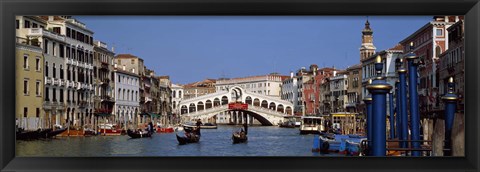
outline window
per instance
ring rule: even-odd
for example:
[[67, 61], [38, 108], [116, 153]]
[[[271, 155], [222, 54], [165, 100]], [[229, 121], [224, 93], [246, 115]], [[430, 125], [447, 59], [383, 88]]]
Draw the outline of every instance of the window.
[[71, 29], [70, 28], [66, 28], [66, 36], [69, 37], [71, 36]]
[[60, 102], [64, 102], [64, 96], [63, 89], [60, 89], [60, 93], [59, 91], [60, 95]]
[[30, 28], [30, 21], [26, 20], [24, 22], [24, 28]]
[[38, 28], [38, 27], [37, 23], [33, 23], [32, 21], [32, 28]]
[[70, 47], [67, 46], [66, 49], [66, 56], [64, 57], [70, 58]]
[[16, 29], [19, 29], [19, 20], [16, 20]]
[[27, 117], [28, 112], [28, 108], [26, 107], [24, 107], [24, 114], [23, 112], [25, 118], [26, 117]]
[[64, 66], [60, 65], [60, 79], [64, 79], [64, 72], [63, 67]]
[[56, 49], [56, 43], [54, 42], [52, 42], [52, 44], [53, 56], [57, 56]]
[[36, 117], [38, 118], [40, 115], [40, 108], [36, 108]]
[[56, 66], [54, 62], [53, 65], [53, 78], [56, 78]]
[[28, 63], [28, 56], [26, 55], [24, 55], [24, 61], [23, 65], [24, 69], [28, 69], [29, 68]]
[[23, 89], [24, 95], [28, 95], [29, 94], [28, 89], [28, 80], [25, 79], [24, 82], [24, 91]]
[[52, 90], [53, 96], [53, 100], [54, 102], [57, 101], [56, 96], [56, 90], [54, 87]]
[[36, 60], [36, 65], [35, 68], [36, 66], [36, 71], [40, 71], [40, 58], [37, 57]]
[[131, 64], [134, 64], [135, 62], [135, 60], [133, 59], [131, 59]]
[[60, 52], [59, 57], [62, 57], [63, 59], [64, 55], [64, 45], [63, 44], [59, 44], [59, 54]]
[[44, 98], [45, 96], [45, 101], [50, 101], [49, 98], [49, 88], [47, 87], [45, 87], [45, 94]]
[[436, 36], [443, 36], [443, 29], [436, 29]]
[[54, 27], [53, 30], [53, 32], [59, 34], [60, 36], [60, 29], [61, 31], [60, 27]]
[[43, 49], [44, 47], [44, 53], [47, 54], [48, 54], [48, 40], [44, 39], [44, 44]]
[[36, 92], [36, 95], [39, 96], [40, 96], [40, 84], [41, 82], [40, 81], [36, 81], [36, 90], [35, 88]]

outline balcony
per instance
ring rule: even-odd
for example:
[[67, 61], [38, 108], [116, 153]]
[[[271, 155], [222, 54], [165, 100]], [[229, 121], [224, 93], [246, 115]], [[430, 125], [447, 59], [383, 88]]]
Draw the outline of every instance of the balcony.
[[39, 43], [38, 39], [27, 39], [19, 37], [16, 37], [16, 43], [28, 45], [38, 47], [40, 47], [40, 41]]
[[53, 85], [58, 86], [60, 85], [60, 79], [56, 79], [52, 78], [53, 82]]
[[52, 80], [48, 77], [45, 77], [45, 83], [51, 85], [52, 84]]
[[66, 81], [67, 83], [67, 87], [72, 88], [74, 87], [74, 81]]
[[65, 36], [61, 35], [59, 35], [55, 33], [45, 30], [42, 28], [32, 28], [28, 30], [28, 34], [26, 35], [30, 36], [45, 37], [46, 37], [57, 40], [58, 41], [65, 42], [66, 40]]
[[109, 68], [109, 64], [105, 62], [101, 62], [101, 69], [105, 69], [108, 70]]
[[84, 107], [88, 106], [88, 102], [86, 101], [79, 101], [78, 104], [79, 108], [86, 108]]

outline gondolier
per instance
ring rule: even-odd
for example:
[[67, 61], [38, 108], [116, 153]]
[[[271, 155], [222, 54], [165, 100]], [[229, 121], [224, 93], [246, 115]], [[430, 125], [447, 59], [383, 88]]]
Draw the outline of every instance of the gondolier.
[[202, 127], [200, 127], [202, 124], [201, 120], [199, 118], [196, 123], [197, 128], [196, 129], [196, 135], [201, 136], [200, 129]]

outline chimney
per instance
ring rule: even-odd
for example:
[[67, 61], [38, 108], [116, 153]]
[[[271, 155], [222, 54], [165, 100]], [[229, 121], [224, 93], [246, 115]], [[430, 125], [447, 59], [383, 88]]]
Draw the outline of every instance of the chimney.
[[293, 78], [294, 74], [293, 75], [293, 71], [290, 72], [290, 77]]
[[114, 66], [115, 70], [117, 68], [117, 64], [115, 62]]
[[124, 64], [123, 66], [123, 70], [125, 71], [126, 70], [126, 66]]
[[54, 16], [48, 16], [48, 21], [53, 21], [54, 20]]
[[112, 45], [111, 50], [113, 53], [114, 51], [114, 47]]
[[333, 71], [333, 76], [336, 76], [336, 72], [338, 71]]

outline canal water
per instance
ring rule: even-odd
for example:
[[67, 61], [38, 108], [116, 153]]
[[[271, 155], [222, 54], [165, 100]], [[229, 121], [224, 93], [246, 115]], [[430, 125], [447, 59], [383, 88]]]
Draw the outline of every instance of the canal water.
[[[33, 156], [52, 157], [91, 157], [114, 156], [199, 156], [324, 156], [311, 151], [314, 135], [299, 135], [299, 128], [281, 128], [274, 126], [254, 126], [248, 127], [248, 143], [232, 144], [231, 136], [233, 132], [239, 130], [241, 126], [232, 126], [224, 125], [217, 128], [219, 129], [201, 129], [202, 136], [199, 143], [183, 145], [178, 145], [176, 138], [175, 133], [157, 133], [151, 138], [130, 139], [128, 135], [120, 136], [103, 136], [81, 137], [58, 137], [53, 139], [30, 141], [17, 141], [16, 148], [16, 156], [20, 156], [29, 157]], [[183, 136], [183, 131], [177, 133]]]

